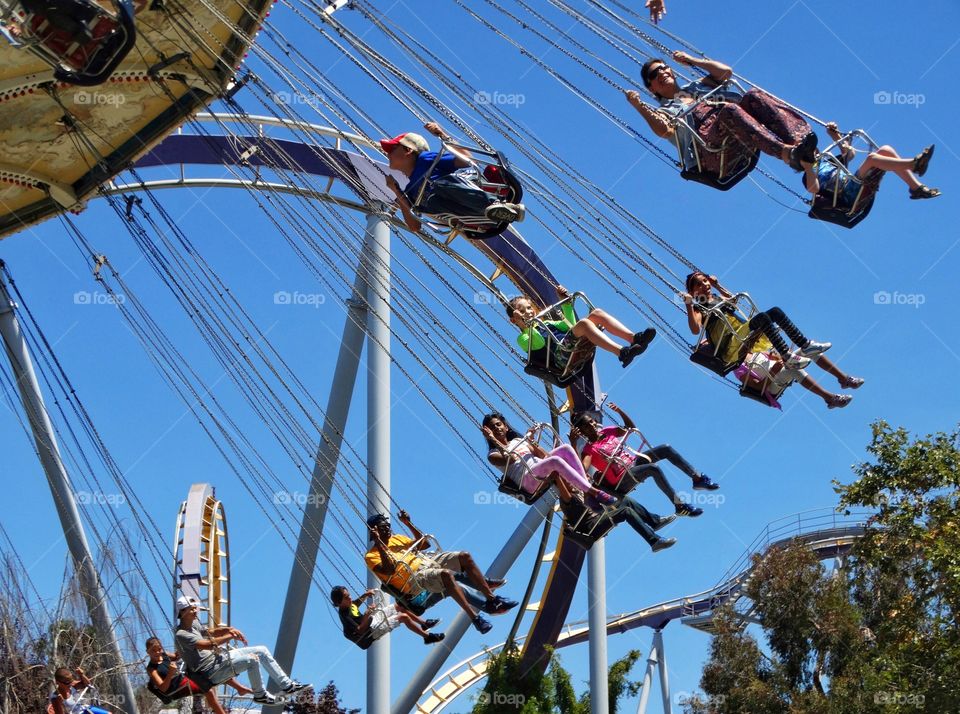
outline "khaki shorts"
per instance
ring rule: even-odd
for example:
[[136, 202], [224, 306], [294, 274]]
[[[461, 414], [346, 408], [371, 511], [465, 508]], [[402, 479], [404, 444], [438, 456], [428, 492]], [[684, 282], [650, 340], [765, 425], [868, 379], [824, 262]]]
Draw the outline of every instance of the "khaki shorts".
[[412, 581], [415, 586], [432, 593], [445, 594], [445, 587], [442, 580], [442, 575], [445, 571], [460, 572], [461, 568], [459, 561], [462, 552], [454, 551], [450, 552], [443, 552], [429, 555], [429, 561], [415, 572]]

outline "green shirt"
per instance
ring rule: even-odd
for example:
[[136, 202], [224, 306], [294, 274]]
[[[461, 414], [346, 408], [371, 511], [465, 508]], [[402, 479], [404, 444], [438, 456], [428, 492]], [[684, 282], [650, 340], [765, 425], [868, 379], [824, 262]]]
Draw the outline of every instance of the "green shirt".
[[[517, 339], [518, 345], [527, 353], [543, 349], [547, 341], [535, 325], [522, 330]], [[561, 307], [563, 319], [554, 321], [548, 320], [542, 321], [546, 326], [551, 327], [561, 332], [568, 332], [576, 324], [577, 319], [571, 302], [565, 302]]]

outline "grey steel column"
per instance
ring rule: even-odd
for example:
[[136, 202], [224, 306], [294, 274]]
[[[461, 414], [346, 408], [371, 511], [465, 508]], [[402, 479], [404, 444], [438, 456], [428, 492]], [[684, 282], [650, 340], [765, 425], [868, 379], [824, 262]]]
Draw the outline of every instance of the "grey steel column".
[[[364, 316], [366, 311], [364, 266], [362, 260], [358, 265], [352, 296], [347, 301], [348, 309], [332, 383], [326, 409], [326, 415], [311, 480], [309, 495], [306, 503], [274, 652], [276, 660], [288, 674], [292, 671], [327, 511], [345, 428], [354, 391], [364, 337]], [[283, 706], [264, 707], [264, 714], [279, 714]]]
[[74, 498], [74, 492], [60, 455], [52, 424], [48, 416], [27, 343], [22, 333], [14, 311], [15, 306], [7, 290], [2, 274], [0, 274], [0, 333], [35, 441], [36, 450], [47, 479], [68, 547], [75, 566], [82, 596], [97, 635], [108, 649], [118, 668], [113, 676], [116, 693], [123, 697], [122, 710], [131, 714], [137, 714], [138, 710], [133, 690], [127, 677], [122, 654], [114, 631], [105, 593], [98, 577]]
[[[431, 646], [429, 653], [403, 692], [393, 706], [392, 714], [408, 714], [413, 711], [420, 697], [434, 679], [470, 625], [468, 616], [461, 610], [446, 631], [443, 642]], [[528, 509], [520, 523], [486, 572], [486, 577], [494, 579], [504, 577], [525, 548], [533, 534], [537, 531], [556, 500], [552, 494], [547, 494]]]
[[666, 659], [665, 654], [662, 631], [657, 629], [653, 638], [659, 655], [658, 662], [663, 708], [663, 714], [672, 714], [672, 708]]
[[638, 705], [637, 714], [646, 714], [650, 693], [652, 687], [653, 675], [658, 663], [658, 649], [660, 642], [657, 631], [655, 632], [650, 652], [647, 659], [647, 664], [643, 681], [641, 687], [641, 695]]
[[607, 714], [609, 709], [608, 692], [607, 633], [607, 617], [605, 575], [605, 539], [601, 539], [595, 543], [587, 554], [588, 564], [588, 601], [591, 714]]
[[[365, 272], [367, 279], [367, 300], [369, 308], [367, 316], [367, 462], [368, 468], [367, 503], [368, 513], [390, 513], [390, 423], [391, 401], [390, 378], [390, 226], [385, 215], [372, 213], [368, 216], [364, 247]], [[367, 714], [389, 714], [391, 674], [390, 661], [390, 639], [388, 634], [378, 639], [367, 651]], [[380, 582], [372, 572], [368, 572], [368, 587], [379, 588]]]

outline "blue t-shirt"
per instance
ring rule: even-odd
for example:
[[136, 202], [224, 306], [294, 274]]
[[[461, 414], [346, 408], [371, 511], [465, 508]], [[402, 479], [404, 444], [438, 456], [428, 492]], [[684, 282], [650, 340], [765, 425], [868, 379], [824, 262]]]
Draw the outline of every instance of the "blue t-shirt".
[[[691, 106], [691, 100], [697, 100], [715, 89], [715, 86], [702, 80], [698, 80], [681, 87], [672, 99], [660, 99], [661, 111], [672, 117], [677, 117]], [[676, 131], [676, 138], [679, 145], [683, 164], [685, 169], [696, 169], [697, 163], [693, 148], [693, 138], [691, 133], [684, 124], [678, 124]], [[708, 101], [725, 101], [738, 104], [743, 95], [737, 88], [728, 85], [717, 89], [710, 97]], [[698, 129], [695, 117], [689, 116], [685, 118], [686, 124], [693, 130]]]
[[[852, 207], [862, 187], [862, 183], [856, 175], [846, 171], [842, 171], [832, 161], [821, 159], [816, 166], [816, 171], [820, 189], [818, 196], [832, 203], [834, 192], [838, 191], [837, 206], [848, 209]], [[836, 187], [838, 180], [840, 182], [839, 191]]]
[[[403, 191], [412, 204], [416, 202], [417, 196], [421, 189], [421, 183], [437, 156], [439, 152], [427, 151], [419, 154], [408, 182]], [[429, 176], [430, 180], [452, 173], [457, 170], [456, 161], [456, 156], [449, 152], [443, 154], [433, 167]]]

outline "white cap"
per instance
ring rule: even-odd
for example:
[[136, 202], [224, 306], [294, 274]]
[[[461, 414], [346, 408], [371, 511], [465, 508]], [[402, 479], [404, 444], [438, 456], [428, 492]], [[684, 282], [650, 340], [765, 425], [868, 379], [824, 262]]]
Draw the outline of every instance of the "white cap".
[[195, 607], [199, 610], [206, 610], [207, 608], [201, 606], [198, 600], [195, 598], [184, 596], [179, 596], [176, 601], [176, 611], [178, 618], [183, 610], [189, 607]]

